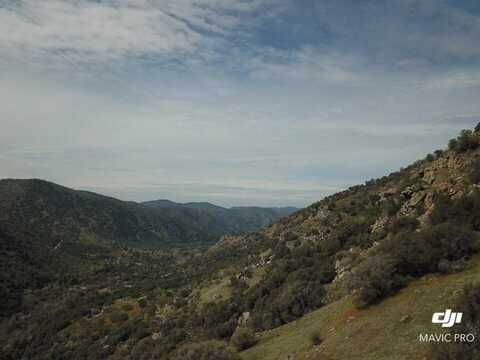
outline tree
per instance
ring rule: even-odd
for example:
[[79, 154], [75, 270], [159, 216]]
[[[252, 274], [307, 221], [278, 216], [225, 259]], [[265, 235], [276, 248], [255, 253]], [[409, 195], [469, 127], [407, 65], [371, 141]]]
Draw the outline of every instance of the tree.
[[480, 122], [475, 126], [474, 131], [475, 132], [480, 132]]
[[192, 343], [184, 345], [174, 354], [173, 360], [240, 360], [240, 357], [224, 343], [216, 341], [207, 341], [200, 343]]
[[231, 340], [232, 343], [238, 351], [241, 351], [249, 348], [255, 345], [257, 341], [255, 335], [254, 331], [251, 328], [247, 327], [239, 327], [235, 332], [232, 337]]
[[480, 160], [475, 160], [477, 161], [473, 162], [471, 167], [472, 169], [468, 177], [470, 181], [472, 184], [476, 184], [480, 182]]

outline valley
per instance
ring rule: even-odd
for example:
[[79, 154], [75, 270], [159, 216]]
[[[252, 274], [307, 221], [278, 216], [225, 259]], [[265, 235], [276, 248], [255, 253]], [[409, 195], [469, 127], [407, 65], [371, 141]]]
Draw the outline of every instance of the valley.
[[179, 204], [162, 200], [144, 204], [125, 202], [96, 194], [74, 190], [40, 180], [0, 180], [0, 240], [2, 305], [0, 309], [0, 351], [3, 359], [85, 359], [111, 359], [220, 360], [379, 359], [469, 359], [480, 350], [476, 344], [461, 348], [418, 343], [418, 334], [435, 330], [430, 320], [433, 312], [461, 306], [465, 319], [463, 326], [478, 335], [478, 276], [480, 244], [480, 128], [465, 130], [443, 150], [439, 150], [403, 169], [327, 197], [302, 210], [290, 209], [224, 208], [205, 203]]

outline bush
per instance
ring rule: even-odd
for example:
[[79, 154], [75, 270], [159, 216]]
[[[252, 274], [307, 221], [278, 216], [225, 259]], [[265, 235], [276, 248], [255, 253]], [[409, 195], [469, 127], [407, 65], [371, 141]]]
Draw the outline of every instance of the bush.
[[311, 344], [316, 346], [320, 344], [321, 344], [322, 340], [319, 331], [315, 330], [310, 335], [310, 342], [313, 343]]
[[448, 148], [451, 150], [455, 150], [457, 147], [458, 141], [455, 139], [451, 139], [448, 144]]
[[479, 123], [475, 126], [474, 131], [475, 132], [480, 132], [480, 123]]
[[393, 293], [404, 285], [406, 279], [396, 273], [396, 260], [382, 255], [369, 258], [359, 266], [350, 281], [350, 287], [356, 290], [353, 297], [353, 303], [358, 308], [364, 308], [370, 305], [378, 302], [387, 296]]
[[435, 201], [434, 207], [430, 217], [430, 221], [432, 225], [440, 224], [449, 221], [453, 223], [464, 225], [474, 230], [480, 231], [480, 219], [477, 214], [480, 212], [480, 191], [476, 190], [472, 194], [458, 199], [453, 200], [448, 197], [440, 194]]
[[419, 223], [417, 219], [413, 217], [407, 217], [403, 216], [405, 217], [400, 217], [395, 219], [386, 227], [387, 231], [395, 234], [401, 232], [412, 232], [418, 227]]
[[206, 341], [208, 342], [186, 344], [177, 350], [172, 360], [240, 360], [240, 356], [226, 346], [228, 345], [221, 342], [213, 341]]
[[471, 170], [468, 176], [469, 181], [473, 184], [477, 184], [480, 183], [480, 160], [477, 160], [472, 163]]
[[251, 328], [247, 327], [239, 327], [235, 332], [232, 337], [231, 340], [232, 343], [238, 351], [241, 351], [249, 348], [255, 345], [257, 341], [255, 335], [254, 331]]
[[476, 248], [477, 239], [475, 233], [468, 229], [448, 223], [443, 223], [416, 233], [402, 233], [382, 243], [383, 251], [390, 255], [396, 262], [397, 271], [400, 275], [417, 277], [429, 273], [439, 271], [439, 264], [441, 260], [456, 261], [473, 253]]
[[464, 152], [478, 148], [479, 144], [479, 141], [476, 135], [470, 130], [462, 130], [460, 134], [457, 139], [450, 140], [449, 145], [449, 149], [453, 150], [459, 153]]
[[128, 320], [128, 314], [123, 312], [119, 312], [115, 311], [116, 312], [112, 312], [110, 316], [111, 321], [115, 323], [118, 322], [123, 322], [127, 320]]
[[443, 152], [443, 150], [439, 149], [437, 150], [435, 150], [434, 153], [436, 157], [436, 158], [440, 158], [442, 156]]
[[385, 240], [380, 246], [377, 253], [360, 264], [350, 278], [349, 288], [356, 290], [353, 299], [355, 305], [359, 308], [363, 308], [380, 301], [405, 285], [409, 278], [421, 276], [428, 273], [437, 272], [450, 272], [462, 269], [463, 259], [477, 250], [477, 235], [467, 228], [447, 223], [443, 223], [418, 232], [402, 232]]

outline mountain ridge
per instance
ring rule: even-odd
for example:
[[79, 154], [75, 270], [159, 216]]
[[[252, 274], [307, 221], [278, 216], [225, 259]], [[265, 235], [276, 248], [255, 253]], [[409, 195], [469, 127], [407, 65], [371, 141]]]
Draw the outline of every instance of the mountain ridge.
[[[73, 189], [41, 179], [0, 179], [0, 221], [21, 227], [43, 228], [55, 229], [60, 237], [62, 230], [70, 237], [80, 238], [82, 234], [89, 237], [97, 237], [100, 242], [105, 243], [115, 242], [119, 244], [134, 246], [166, 246], [189, 244], [212, 244], [224, 235], [237, 234], [253, 231], [262, 226], [268, 225], [286, 214], [282, 211], [254, 208], [258, 212], [251, 214], [254, 221], [237, 221], [233, 224], [222, 224], [219, 218], [214, 216], [213, 210], [222, 212], [225, 217], [233, 217], [237, 214], [216, 205], [205, 203], [196, 203], [178, 204], [168, 200], [155, 201], [141, 203], [121, 200], [93, 192]], [[250, 208], [242, 208], [242, 212], [248, 212]]]

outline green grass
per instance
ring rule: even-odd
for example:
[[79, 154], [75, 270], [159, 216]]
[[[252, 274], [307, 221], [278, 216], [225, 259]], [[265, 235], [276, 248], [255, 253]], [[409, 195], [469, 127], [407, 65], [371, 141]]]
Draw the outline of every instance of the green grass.
[[[229, 278], [225, 277], [226, 278], [218, 279], [213, 281], [209, 284], [201, 289], [199, 294], [200, 296], [200, 304], [205, 304], [209, 302], [214, 302], [230, 298], [232, 291]], [[260, 282], [263, 277], [264, 277], [265, 273], [264, 269], [258, 269], [253, 272], [252, 276], [246, 280], [247, 285], [250, 287]]]
[[216, 280], [207, 286], [201, 289], [200, 296], [200, 304], [205, 304], [209, 302], [213, 302], [226, 299], [230, 297], [231, 293], [231, 289], [229, 283], [230, 283], [229, 279], [225, 278], [220, 280]]
[[[456, 297], [466, 282], [480, 281], [480, 256], [476, 256], [472, 261], [468, 269], [463, 272], [449, 275], [432, 275], [416, 280], [397, 294], [376, 305], [364, 310], [356, 310], [348, 297], [330, 304], [305, 316], [297, 321], [261, 334], [260, 342], [254, 347], [243, 352], [241, 357], [246, 360], [273, 360], [284, 359], [289, 354], [294, 355], [295, 360], [309, 359], [350, 360], [360, 359], [385, 360], [398, 360], [402, 359], [417, 360], [428, 359], [430, 345], [420, 343], [417, 338], [420, 333], [435, 332], [439, 333], [441, 328], [435, 327], [431, 324], [432, 313], [444, 310], [454, 304]], [[310, 341], [310, 334], [317, 330], [324, 341], [318, 346], [313, 346]]]

